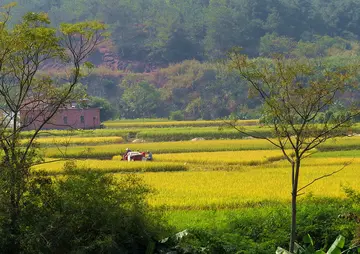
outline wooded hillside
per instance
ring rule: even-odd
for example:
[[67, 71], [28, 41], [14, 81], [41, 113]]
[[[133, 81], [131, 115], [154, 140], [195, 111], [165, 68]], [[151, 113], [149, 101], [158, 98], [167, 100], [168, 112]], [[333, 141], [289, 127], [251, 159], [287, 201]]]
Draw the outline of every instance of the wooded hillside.
[[[31, 11], [49, 13], [54, 25], [64, 22], [73, 22], [96, 18], [109, 25], [112, 34], [110, 42], [102, 47], [91, 59], [100, 68], [86, 80], [89, 95], [105, 98], [111, 102], [114, 112], [123, 117], [169, 116], [170, 112], [178, 111], [178, 117], [201, 118], [214, 118], [226, 116], [242, 108], [241, 113], [247, 115], [248, 109], [255, 109], [258, 103], [248, 99], [246, 87], [241, 85], [236, 75], [225, 74], [212, 63], [216, 60], [226, 58], [226, 51], [235, 46], [243, 47], [243, 52], [253, 57], [267, 57], [275, 53], [291, 52], [293, 56], [318, 57], [329, 57], [336, 64], [357, 58], [360, 48], [358, 41], [360, 34], [360, 1], [352, 0], [181, 0], [18, 0], [18, 5], [14, 10], [11, 22], [16, 23], [24, 13]], [[146, 112], [137, 105], [143, 96], [150, 100], [141, 106], [147, 108]], [[131, 85], [137, 93], [126, 91]], [[13, 0], [4, 0], [5, 4]]]
[[[238, 0], [75, 0], [18, 0], [19, 5], [15, 11], [13, 21], [18, 20], [26, 11], [40, 11], [47, 12], [56, 24], [60, 22], [72, 22], [96, 18], [110, 25], [117, 53], [124, 59], [151, 61], [158, 64], [173, 63], [188, 59], [206, 60], [216, 58], [223, 55], [232, 46], [242, 46], [246, 52], [252, 56], [256, 56], [262, 53], [260, 43], [267, 33], [276, 33], [277, 35], [289, 37], [296, 41], [313, 41], [317, 35], [339, 36], [349, 40], [357, 40], [360, 34], [359, 26], [360, 22], [360, 2], [355, 0]], [[13, 0], [5, 0], [6, 3]]]

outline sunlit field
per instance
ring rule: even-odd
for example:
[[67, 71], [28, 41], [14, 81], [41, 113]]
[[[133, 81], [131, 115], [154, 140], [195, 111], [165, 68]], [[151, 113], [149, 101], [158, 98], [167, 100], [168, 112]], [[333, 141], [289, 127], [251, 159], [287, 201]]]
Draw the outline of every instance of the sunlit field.
[[[189, 126], [169, 127], [165, 126], [161, 127], [155, 127], [141, 126], [136, 127], [116, 128], [89, 130], [71, 130], [67, 131], [55, 130], [51, 130], [41, 131], [39, 134], [40, 137], [63, 136], [102, 137], [119, 136], [125, 138], [133, 138], [144, 139], [147, 141], [181, 141], [190, 140], [194, 138], [201, 137], [207, 139], [237, 139], [245, 136], [234, 129], [230, 127], [219, 125], [205, 126], [207, 127]], [[267, 137], [271, 136], [271, 131], [269, 128], [258, 126], [245, 126], [244, 128], [249, 132]], [[34, 134], [32, 131], [25, 131], [21, 133], [22, 138], [27, 138]]]
[[[236, 208], [250, 206], [255, 203], [264, 202], [271, 200], [276, 201], [289, 201], [291, 197], [290, 194], [290, 167], [274, 167], [259, 166], [255, 167], [243, 167], [238, 171], [185, 172], [180, 172], [172, 173], [168, 172], [160, 173], [147, 173], [143, 175], [146, 182], [157, 189], [159, 193], [150, 199], [151, 204], [158, 206], [166, 206], [172, 209], [212, 209], [210, 208], [223, 209]], [[349, 166], [334, 176], [320, 180], [304, 190], [304, 194], [310, 194], [318, 196], [337, 197], [344, 197], [344, 192], [341, 185], [351, 187], [359, 190], [358, 177], [360, 173], [360, 164], [354, 164]], [[324, 174], [330, 173], [339, 169], [338, 165], [326, 166], [308, 166], [303, 168], [300, 186], [307, 184], [316, 178]]]
[[[159, 128], [168, 127], [182, 127], [186, 126], [191, 127], [198, 127], [221, 126], [226, 126], [226, 122], [221, 120], [207, 121], [203, 120], [197, 121], [168, 121], [164, 119], [163, 120], [159, 119], [155, 119], [154, 121], [150, 121], [140, 119], [131, 121], [127, 120], [109, 121], [104, 122], [104, 125], [108, 128], [119, 128], [142, 127], [161, 127]], [[241, 120], [237, 121], [237, 125], [242, 126], [247, 126], [256, 125], [260, 122], [257, 120]]]
[[[43, 146], [54, 146], [59, 147], [63, 146], [84, 145], [110, 144], [117, 143], [123, 143], [124, 139], [121, 137], [75, 137], [71, 136], [59, 137], [56, 136], [52, 137], [41, 137], [37, 139], [36, 138], [36, 143]], [[29, 141], [27, 139], [23, 139], [21, 144], [25, 144]]]
[[202, 164], [206, 167], [207, 164], [223, 164], [221, 163], [232, 165], [255, 165], [262, 164], [283, 159], [283, 155], [281, 151], [277, 150], [255, 150], [251, 151], [242, 151], [220, 152], [214, 152], [178, 153], [170, 154], [172, 153], [164, 154], [159, 154], [156, 159], [160, 161], [174, 162], [197, 163]]
[[[141, 178], [156, 190], [156, 194], [151, 196], [149, 202], [156, 207], [165, 206], [169, 209], [195, 210], [202, 209], [229, 209], [245, 207], [272, 201], [290, 201], [290, 165], [284, 161], [263, 163], [260, 159], [257, 166], [242, 165], [240, 161], [238, 166], [229, 171], [223, 162], [216, 165], [221, 165], [220, 170], [211, 170], [212, 166], [203, 165], [203, 170], [193, 170], [198, 168], [190, 163], [185, 164], [181, 163], [161, 162], [130, 162], [114, 160], [76, 160], [77, 166], [84, 170], [93, 170], [110, 173], [116, 173], [116, 177], [122, 177], [120, 173], [141, 172]], [[342, 186], [352, 187], [360, 190], [358, 183], [358, 176], [360, 172], [360, 158], [349, 158], [345, 157], [333, 158], [312, 158], [304, 161], [300, 186], [302, 186], [323, 175], [328, 174], [343, 168], [340, 172], [330, 177], [320, 180], [304, 190], [303, 193], [317, 196], [336, 197], [344, 197]], [[64, 161], [55, 161], [57, 162], [43, 164], [35, 167], [36, 170], [44, 170], [52, 174], [61, 174]]]
[[[143, 162], [139, 162], [129, 163], [126, 161], [104, 160], [73, 160], [78, 168], [84, 170], [94, 170], [102, 172], [110, 173], [127, 172], [125, 173], [138, 172], [157, 172], [164, 171], [168, 172], [175, 171], [184, 171], [188, 169], [184, 164], [180, 163], [156, 162], [151, 163]], [[50, 174], [59, 174], [64, 172], [63, 169], [64, 165], [67, 160], [62, 160], [48, 159], [47, 163], [38, 165], [33, 168], [36, 170], [40, 170], [48, 172]]]
[[[124, 153], [126, 148], [139, 151], [150, 151], [157, 154], [168, 153], [182, 153], [205, 152], [228, 151], [259, 150], [271, 150], [275, 147], [266, 140], [252, 139], [228, 140], [210, 140], [190, 141], [168, 142], [134, 143], [122, 143], [121, 139], [113, 137], [83, 138], [64, 137], [58, 139], [64, 139], [67, 143], [65, 145], [53, 143], [54, 147], [44, 149], [45, 157], [62, 157], [65, 155], [72, 158], [109, 158]], [[324, 144], [316, 148], [321, 152], [334, 150], [333, 151], [342, 153], [346, 150], [356, 149], [356, 148], [360, 147], [360, 137], [345, 137], [333, 140], [329, 140]], [[51, 141], [51, 137], [47, 138], [39, 138], [38, 140], [45, 143]], [[82, 145], [81, 142], [86, 140], [93, 142], [88, 145]], [[106, 145], [100, 144], [106, 140], [110, 143]], [[323, 155], [314, 154], [314, 156], [321, 156]], [[356, 156], [356, 152], [353, 152], [353, 156]], [[100, 143], [97, 145], [93, 144], [96, 142]], [[117, 144], [111, 144], [111, 142], [115, 143]], [[327, 153], [320, 153], [325, 155]]]
[[[175, 122], [160, 119], [143, 122], [139, 120], [106, 122], [107, 129], [87, 131], [46, 131], [36, 142], [41, 148], [46, 163], [34, 166], [34, 170], [40, 170], [54, 176], [62, 176], [66, 174], [63, 168], [66, 161], [72, 160], [80, 170], [90, 170], [113, 174], [117, 178], [121, 178], [124, 174], [135, 173], [141, 176], [146, 183], [155, 191], [149, 198], [149, 202], [153, 207], [163, 209], [179, 217], [183, 212], [185, 216], [196, 216], [195, 211], [200, 212], [220, 210], [229, 211], [235, 209], [249, 209], [282, 203], [288, 203], [290, 197], [290, 165], [281, 152], [266, 140], [254, 139], [235, 139], [236, 131], [230, 128], [220, 129], [213, 124], [217, 121], [208, 121]], [[312, 151], [308, 158], [302, 161], [300, 187], [324, 175], [335, 173], [335, 174], [317, 181], [307, 188], [301, 191], [300, 199], [309, 195], [325, 197], [344, 197], [343, 187], [350, 187], [360, 190], [358, 179], [360, 172], [360, 151], [356, 150], [360, 145], [360, 137], [355, 136], [349, 137], [345, 136], [329, 140]], [[152, 152], [154, 161], [134, 162], [120, 161], [126, 148], [136, 151]], [[256, 125], [254, 121], [242, 122], [249, 130], [267, 134], [269, 129]], [[136, 143], [132, 143], [133, 139], [138, 139]], [[196, 223], [202, 226], [202, 220]], [[226, 134], [232, 137], [226, 138]], [[26, 137], [22, 142], [26, 143]], [[175, 219], [170, 216], [169, 220]]]
[[45, 153], [47, 157], [61, 157], [65, 153], [68, 157], [79, 158], [79, 157], [86, 158], [98, 158], [111, 157], [125, 152], [125, 149], [130, 147], [132, 150], [143, 151], [150, 151], [157, 154], [166, 153], [180, 153], [201, 152], [232, 151], [270, 149], [274, 148], [270, 143], [264, 140], [249, 140], [245, 139], [243, 140], [209, 140], [193, 141], [171, 142], [133, 143], [135, 144], [116, 144], [89, 146], [54, 147], [45, 149]]

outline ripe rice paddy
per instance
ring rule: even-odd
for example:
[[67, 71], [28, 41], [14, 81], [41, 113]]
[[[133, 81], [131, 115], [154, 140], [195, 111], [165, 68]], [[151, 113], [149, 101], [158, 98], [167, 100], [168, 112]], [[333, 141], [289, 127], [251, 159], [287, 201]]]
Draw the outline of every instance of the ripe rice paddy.
[[263, 149], [268, 150], [274, 147], [268, 142], [264, 140], [254, 140], [245, 139], [241, 140], [209, 140], [193, 141], [171, 142], [135, 143], [137, 144], [115, 144], [91, 146], [73, 146], [64, 148], [58, 147], [49, 148], [45, 150], [46, 157], [60, 157], [64, 155], [58, 152], [60, 148], [68, 157], [77, 158], [110, 158], [121, 153], [124, 153], [126, 148], [130, 147], [132, 150], [145, 151], [150, 151], [157, 154], [166, 153], [180, 153], [203, 152], [228, 151], [255, 150]]
[[[180, 163], [157, 162], [151, 163], [142, 162], [128, 163], [125, 161], [120, 162], [111, 160], [77, 160], [73, 162], [75, 162], [77, 167], [82, 170], [93, 170], [101, 172], [110, 173], [118, 173], [120, 172], [124, 173], [145, 172], [159, 172], [164, 171], [168, 172], [175, 171], [184, 171], [188, 169], [184, 164]], [[36, 170], [41, 170], [49, 173], [50, 174], [59, 174], [63, 173], [63, 168], [66, 160], [56, 160], [48, 159], [47, 163], [38, 165], [33, 168]]]
[[[66, 136], [64, 137], [41, 137], [36, 139], [36, 143], [43, 146], [58, 146], [89, 145], [108, 144], [119, 143], [123, 143], [124, 141], [125, 140], [121, 137], [88, 137]], [[23, 139], [21, 143], [25, 144], [29, 141], [27, 139]]]
[[158, 161], [191, 163], [202, 164], [206, 167], [207, 164], [218, 164], [241, 165], [256, 165], [263, 164], [283, 159], [283, 155], [281, 151], [275, 150], [255, 150], [251, 151], [242, 151], [220, 152], [203, 152], [189, 153], [159, 154], [156, 159]]
[[[129, 147], [133, 150], [144, 151], [150, 151], [157, 154], [168, 153], [184, 153], [205, 152], [228, 151], [259, 150], [271, 150], [275, 147], [266, 140], [254, 139], [226, 140], [211, 140], [189, 141], [167, 142], [136, 143], [128, 144], [112, 144], [104, 145], [100, 142], [104, 137], [99, 137], [98, 145], [74, 145], [75, 138], [63, 138], [69, 141], [71, 146], [58, 146], [45, 149], [45, 157], [63, 157], [65, 153], [67, 157], [76, 158], [108, 158], [108, 159], [125, 152], [125, 149]], [[323, 152], [312, 155], [315, 156], [323, 156], [317, 154], [327, 154], [322, 151], [332, 151], [344, 153], [345, 150], [355, 149], [360, 146], [360, 137], [345, 137], [327, 141], [324, 145], [318, 146], [318, 150]], [[115, 137], [113, 142], [120, 142], [120, 138], [118, 141]], [[106, 137], [109, 139], [109, 144], [112, 137]], [[96, 142], [97, 137], [92, 139]], [[39, 140], [46, 139], [40, 138]]]
[[[159, 119], [155, 119], [155, 121], [150, 121], [139, 119], [136, 121], [123, 120], [113, 121], [108, 121], [103, 124], [108, 128], [118, 128], [147, 127], [157, 127], [161, 128], [166, 127], [202, 127], [217, 126], [221, 126], [225, 124], [225, 122], [220, 120], [212, 121], [207, 121], [203, 120], [197, 121], [168, 121], [164, 119], [163, 120]], [[241, 120], [237, 121], [237, 125], [246, 126], [256, 125], [260, 122], [257, 120]]]
[[[265, 202], [270, 200], [277, 201], [290, 201], [290, 167], [268, 167], [258, 166], [256, 167], [246, 167], [238, 171], [180, 172], [147, 173], [143, 175], [145, 181], [159, 192], [150, 199], [150, 203], [155, 206], [165, 206], [171, 209], [201, 210], [202, 209], [229, 209], [245, 207], [250, 204]], [[338, 197], [344, 197], [344, 193], [341, 185], [355, 188], [360, 191], [358, 184], [358, 178], [360, 171], [359, 164], [355, 165], [351, 165], [342, 171], [335, 175], [317, 182], [303, 192], [317, 196]], [[300, 181], [300, 186], [303, 186], [319, 176], [339, 169], [339, 165], [322, 167], [316, 166], [304, 167]]]
[[[278, 150], [258, 150], [252, 151], [225, 152], [162, 154], [156, 155], [156, 162], [133, 162], [119, 161], [117, 157], [112, 160], [81, 160], [77, 161], [79, 167], [81, 168], [113, 173], [132, 172], [143, 172], [142, 176], [146, 182], [156, 190], [156, 195], [151, 196], [150, 203], [156, 207], [165, 206], [171, 210], [183, 209], [187, 210], [210, 209], [229, 209], [245, 207], [249, 205], [270, 201], [282, 202], [290, 200], [290, 165], [285, 160], [272, 162], [265, 159], [280, 155]], [[300, 187], [318, 177], [338, 170], [346, 164], [351, 163], [341, 171], [335, 175], [317, 182], [306, 189], [305, 193], [310, 193], [317, 196], [344, 197], [342, 186], [348, 186], [358, 189], [358, 176], [360, 172], [360, 158], [344, 157], [329, 157], [323, 158], [318, 156], [304, 160], [300, 182]], [[37, 167], [48, 171], [53, 174], [59, 174], [64, 162], [56, 162], [39, 166]], [[182, 163], [170, 162], [166, 158], [171, 155], [176, 157], [173, 161], [187, 161], [186, 165]], [[229, 171], [228, 165], [238, 165]], [[201, 170], [195, 165], [201, 163]], [[212, 170], [214, 165], [218, 166], [217, 170]], [[348, 151], [346, 155], [357, 151]], [[326, 152], [330, 155], [336, 152]], [[115, 175], [121, 178], [121, 173]]]
[[[149, 141], [173, 141], [190, 140], [194, 138], [201, 137], [207, 139], [236, 139], [244, 137], [244, 136], [232, 128], [224, 126], [196, 127], [198, 126], [178, 127], [174, 128], [168, 127], [140, 127], [118, 128], [101, 129], [91, 130], [71, 130], [67, 131], [55, 130], [51, 130], [41, 131], [39, 134], [40, 137], [55, 136], [71, 136], [94, 137], [101, 137], [120, 136], [124, 138], [140, 138]], [[268, 137], [271, 136], [271, 131], [269, 128], [256, 126], [245, 126], [246, 130], [252, 133], [259, 135]], [[25, 131], [21, 133], [22, 138], [27, 138], [33, 135], [33, 131]]]
[[[76, 160], [78, 167], [84, 170], [95, 170], [100, 172], [111, 173], [120, 178], [125, 173], [138, 173], [155, 191], [148, 201], [154, 207], [164, 207], [177, 214], [188, 211], [193, 212], [220, 209], [228, 210], [261, 206], [267, 204], [288, 202], [290, 198], [290, 165], [283, 157], [282, 153], [265, 140], [249, 139], [234, 139], [236, 131], [228, 129], [219, 130], [213, 125], [204, 121], [185, 123], [158, 120], [153, 122], [129, 121], [108, 122], [107, 126], [113, 125], [114, 129], [69, 132], [59, 131], [51, 131], [56, 137], [47, 137], [45, 133], [36, 141], [44, 150], [44, 156], [53, 160], [64, 158]], [[330, 140], [318, 147], [310, 157], [303, 160], [300, 179], [300, 187], [321, 176], [334, 172], [347, 165], [342, 171], [316, 182], [304, 191], [305, 194], [328, 197], [344, 197], [343, 185], [359, 190], [358, 177], [360, 173], [360, 151], [356, 150], [360, 145], [360, 137], [354, 136]], [[120, 155], [128, 147], [135, 151], [151, 151], [155, 160], [151, 162], [132, 162], [120, 161]], [[63, 174], [64, 161], [56, 161], [33, 167], [37, 170], [44, 170], [53, 175]], [[267, 128], [256, 126], [248, 126], [249, 130], [265, 133], [270, 133]], [[136, 138], [159, 142], [128, 143]], [[188, 141], [192, 138], [207, 136], [213, 140]], [[168, 127], [177, 124], [173, 129]]]

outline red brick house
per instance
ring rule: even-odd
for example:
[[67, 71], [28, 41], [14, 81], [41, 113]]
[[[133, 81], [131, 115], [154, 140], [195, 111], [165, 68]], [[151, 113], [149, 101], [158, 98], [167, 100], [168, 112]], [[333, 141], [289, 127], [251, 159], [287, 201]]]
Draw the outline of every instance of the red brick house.
[[[76, 103], [72, 103], [72, 104], [66, 107], [59, 109], [49, 122], [45, 124], [42, 128], [43, 130], [56, 129], [93, 129], [100, 128], [100, 108], [79, 108]], [[41, 113], [41, 110], [33, 109], [27, 109], [25, 108], [20, 111], [20, 121], [23, 127], [23, 130], [33, 130], [38, 128], [44, 121], [47, 117], [46, 113]]]

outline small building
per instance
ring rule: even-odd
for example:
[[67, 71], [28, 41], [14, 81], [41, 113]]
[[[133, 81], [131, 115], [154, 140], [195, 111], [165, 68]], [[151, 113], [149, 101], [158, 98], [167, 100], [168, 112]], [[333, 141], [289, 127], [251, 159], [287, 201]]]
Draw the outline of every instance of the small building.
[[[100, 108], [84, 108], [78, 107], [77, 103], [73, 103], [59, 109], [55, 114], [42, 128], [42, 130], [56, 129], [60, 130], [71, 129], [93, 129], [100, 128], [101, 123], [100, 120]], [[38, 129], [44, 122], [46, 118], [50, 115], [34, 108], [35, 109], [29, 109], [23, 108], [20, 112], [20, 120], [23, 130], [31, 130]]]

